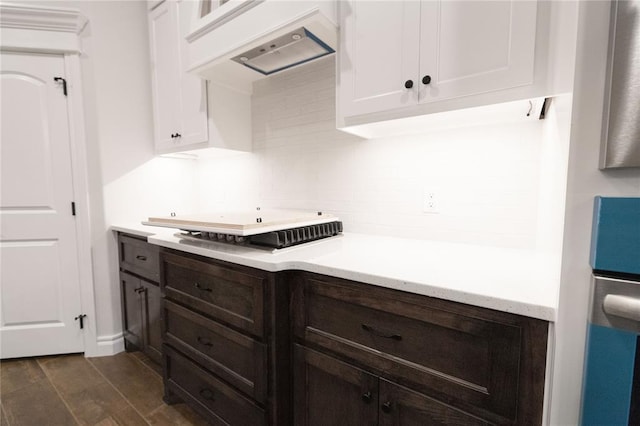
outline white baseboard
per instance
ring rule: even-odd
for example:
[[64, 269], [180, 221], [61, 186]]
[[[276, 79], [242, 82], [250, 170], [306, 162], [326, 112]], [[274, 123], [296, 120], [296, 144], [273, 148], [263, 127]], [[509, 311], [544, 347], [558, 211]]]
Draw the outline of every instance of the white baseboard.
[[123, 333], [118, 333], [113, 335], [98, 336], [96, 340], [96, 344], [92, 351], [85, 351], [85, 357], [91, 357], [110, 356], [125, 351]]

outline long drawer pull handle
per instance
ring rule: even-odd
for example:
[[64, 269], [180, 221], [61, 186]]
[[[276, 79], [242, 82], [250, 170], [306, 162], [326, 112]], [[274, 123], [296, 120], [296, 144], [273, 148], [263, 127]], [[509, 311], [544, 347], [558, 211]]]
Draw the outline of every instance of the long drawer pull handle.
[[204, 388], [205, 389], [200, 389], [199, 393], [202, 398], [212, 401], [215, 401], [214, 394], [210, 389]]
[[194, 287], [199, 290], [201, 291], [205, 291], [209, 292], [213, 291], [209, 288], [202, 287], [198, 282], [194, 283]]
[[142, 255], [138, 255], [137, 254], [136, 259], [143, 261], [146, 261], [147, 259], [147, 257]]
[[379, 337], [392, 339], [398, 341], [402, 340], [402, 336], [401, 335], [393, 334], [388, 334], [375, 329], [372, 327], [365, 324], [361, 324], [362, 329], [374, 335]]
[[197, 342], [203, 345], [210, 347], [214, 346], [213, 345], [210, 341], [206, 339], [199, 336], [197, 338]]
[[145, 291], [145, 289], [142, 285], [141, 287], [139, 287], [135, 289], [134, 288], [134, 292], [138, 293], [138, 294]]

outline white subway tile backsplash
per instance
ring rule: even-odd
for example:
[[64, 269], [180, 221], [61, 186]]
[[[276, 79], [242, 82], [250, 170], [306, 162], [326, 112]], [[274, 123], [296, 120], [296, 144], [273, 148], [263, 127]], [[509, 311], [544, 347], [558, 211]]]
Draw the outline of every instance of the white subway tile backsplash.
[[[201, 209], [225, 203], [280, 208], [297, 208], [327, 211], [339, 215], [348, 231], [489, 245], [530, 248], [536, 244], [541, 173], [541, 141], [544, 122], [533, 122], [444, 130], [405, 137], [364, 140], [335, 129], [335, 65], [333, 56], [255, 82], [252, 99], [253, 154], [226, 159], [201, 161], [200, 168]], [[426, 190], [437, 190], [440, 208], [439, 214], [424, 214], [422, 198]]]

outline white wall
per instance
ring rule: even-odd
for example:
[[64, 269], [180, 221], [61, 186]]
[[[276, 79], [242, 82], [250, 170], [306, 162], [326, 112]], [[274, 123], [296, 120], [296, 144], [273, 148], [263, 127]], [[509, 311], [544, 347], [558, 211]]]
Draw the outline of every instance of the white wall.
[[571, 133], [571, 142], [568, 167], [568, 177], [561, 284], [556, 332], [556, 342], [551, 411], [551, 425], [578, 425], [583, 371], [585, 341], [591, 273], [589, 258], [593, 204], [593, 199], [595, 195], [640, 197], [640, 169], [599, 171], [598, 167], [607, 47], [610, 3], [603, 1], [580, 2], [577, 55]]
[[[215, 159], [200, 161], [199, 208], [203, 210], [219, 209], [227, 201], [242, 205], [283, 208], [318, 209], [340, 215], [347, 231], [508, 247], [535, 248], [546, 222], [540, 222], [538, 211], [541, 184], [554, 185], [559, 183], [543, 179], [542, 171], [559, 165], [543, 163], [542, 135], [557, 132], [557, 124], [538, 120], [516, 123], [427, 132], [416, 136], [366, 140], [335, 130], [335, 65], [333, 57], [328, 57], [254, 83], [252, 102], [252, 118], [254, 154], [219, 160]], [[440, 214], [423, 214], [423, 194], [429, 190], [437, 191], [440, 207]], [[555, 209], [555, 219], [561, 218], [561, 212]], [[543, 158], [549, 162], [556, 157], [547, 155]]]
[[143, 1], [97, 1], [93, 2], [78, 2], [78, 6], [90, 21], [82, 36], [82, 65], [88, 137], [91, 189], [90, 199], [91, 205], [94, 280], [98, 339], [103, 343], [97, 354], [107, 354], [121, 349], [121, 332], [120, 295], [117, 260], [117, 249], [113, 235], [107, 228], [114, 223], [138, 222], [148, 215], [190, 208], [193, 198], [193, 168], [189, 161], [159, 158], [154, 158], [150, 81], [150, 70], [147, 25], [147, 3]]
[[184, 209], [191, 210], [194, 198], [195, 168], [192, 161], [179, 160], [154, 157], [149, 52], [147, 26], [147, 2], [131, 0], [113, 1], [73, 1], [21, 0], [20, 3], [78, 9], [89, 21], [81, 35], [81, 67], [87, 138], [86, 144], [90, 194], [91, 236], [96, 323], [98, 343], [85, 348], [88, 356], [112, 354], [123, 349], [117, 254], [117, 246], [109, 226], [118, 223], [136, 223], [150, 215]]

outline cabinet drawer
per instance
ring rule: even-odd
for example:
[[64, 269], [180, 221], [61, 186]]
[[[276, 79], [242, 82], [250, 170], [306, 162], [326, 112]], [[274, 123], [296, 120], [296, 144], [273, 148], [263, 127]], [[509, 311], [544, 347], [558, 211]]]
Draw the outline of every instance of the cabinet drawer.
[[[531, 389], [531, 383], [521, 383], [520, 368], [530, 360], [524, 360], [523, 329], [516, 316], [412, 294], [324, 277], [308, 277], [296, 288], [294, 304], [294, 328], [296, 336], [307, 344], [320, 346], [362, 365], [370, 367], [375, 373], [416, 388], [437, 399], [450, 401], [459, 408], [499, 422], [513, 422], [516, 418], [520, 391], [525, 386], [527, 394]], [[538, 320], [545, 337], [541, 339], [542, 349], [533, 351], [544, 362], [546, 350], [546, 323]], [[544, 370], [534, 393], [542, 401]]]
[[265, 383], [267, 367], [265, 346], [253, 339], [228, 328], [169, 301], [165, 301], [164, 306], [164, 341], [178, 349], [235, 387], [251, 396], [260, 402], [264, 402], [266, 397], [266, 388]]
[[151, 281], [159, 282], [159, 250], [157, 246], [150, 244], [146, 241], [134, 238], [124, 235], [119, 235], [118, 240], [119, 246], [120, 264], [121, 268], [136, 274]]
[[165, 345], [163, 348], [165, 359], [166, 373], [165, 386], [182, 398], [192, 403], [199, 411], [207, 416], [212, 424], [228, 425], [266, 425], [266, 416], [264, 411], [259, 407], [205, 370], [176, 351]]
[[163, 251], [162, 256], [162, 266], [164, 293], [166, 298], [171, 299], [230, 325], [260, 337], [264, 336], [263, 319], [265, 278], [221, 265], [213, 262], [199, 260]]

